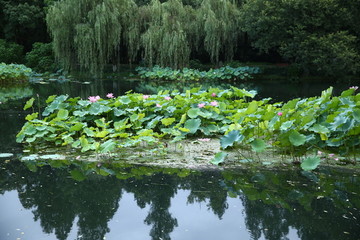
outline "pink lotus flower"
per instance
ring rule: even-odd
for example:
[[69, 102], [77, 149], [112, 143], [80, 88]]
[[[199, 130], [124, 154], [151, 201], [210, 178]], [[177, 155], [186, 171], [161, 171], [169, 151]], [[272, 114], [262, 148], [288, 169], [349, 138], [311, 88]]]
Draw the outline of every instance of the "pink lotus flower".
[[156, 106], [157, 107], [161, 107], [161, 105], [157, 103]]
[[212, 101], [210, 104], [210, 105], [215, 107], [218, 106], [218, 102], [216, 101]]
[[198, 104], [198, 106], [199, 108], [203, 108], [205, 105], [205, 103], [202, 103]]
[[108, 98], [114, 98], [114, 97], [113, 93], [109, 93], [105, 96]]
[[144, 95], [142, 96], [144, 100], [145, 98], [145, 100], [149, 98], [151, 96], [147, 95]]
[[336, 156], [334, 155], [336, 154], [332, 154], [332, 153], [327, 156], [332, 157]]
[[282, 112], [278, 112], [277, 114], [278, 116], [282, 116], [284, 114]]
[[216, 93], [212, 93], [211, 95], [212, 97], [216, 97], [218, 95]]
[[80, 158], [80, 156], [77, 156], [76, 159], [79, 160]]
[[173, 99], [169, 96], [165, 96], [164, 99], [166, 100], [170, 100]]
[[88, 97], [89, 101], [93, 103], [98, 101], [99, 99], [100, 101], [100, 96], [90, 96]]
[[338, 158], [333, 159], [336, 161], [337, 161], [340, 159]]
[[360, 87], [356, 86], [353, 86], [348, 89], [354, 89], [355, 91]]
[[322, 155], [323, 152], [319, 151], [317, 151], [317, 155]]
[[197, 140], [197, 141], [204, 142], [209, 142], [210, 140], [210, 138], [200, 138], [198, 139]]

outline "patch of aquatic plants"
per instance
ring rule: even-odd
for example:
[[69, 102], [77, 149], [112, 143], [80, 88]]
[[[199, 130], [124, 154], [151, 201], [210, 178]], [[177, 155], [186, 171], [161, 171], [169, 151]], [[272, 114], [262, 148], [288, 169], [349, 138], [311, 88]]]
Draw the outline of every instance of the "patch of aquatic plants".
[[18, 64], [10, 64], [0, 63], [0, 86], [7, 86], [22, 85], [27, 83], [29, 79], [32, 74], [32, 69], [25, 66], [26, 65]]
[[177, 81], [188, 81], [221, 80], [235, 80], [233, 81], [242, 80], [247, 80], [252, 79], [252, 75], [260, 73], [260, 67], [238, 67], [234, 68], [229, 66], [222, 67], [217, 69], [211, 69], [208, 71], [201, 71], [194, 69], [184, 68], [180, 70], [175, 70], [171, 68], [166, 67], [155, 66], [151, 68], [145, 67], [137, 67], [136, 70], [141, 78], [149, 80]]
[[4, 104], [8, 102], [9, 101], [17, 100], [31, 97], [33, 94], [33, 90], [29, 87], [12, 87], [10, 88], [0, 88], [0, 104]]
[[63, 70], [62, 68], [54, 73], [33, 73], [30, 77], [29, 82], [31, 83], [35, 83], [46, 84], [50, 82], [54, 82], [61, 83], [73, 81], [73, 80], [72, 76], [68, 74], [68, 72]]
[[[206, 91], [195, 88], [182, 93], [175, 91], [161, 91], [155, 95], [144, 95], [130, 92], [123, 96], [115, 97], [111, 94], [107, 94], [107, 99], [103, 99], [99, 96], [92, 96], [87, 100], [76, 98], [70, 98], [65, 95], [49, 97], [46, 102], [47, 106], [42, 113], [34, 112], [26, 117], [27, 121], [17, 136], [17, 142], [26, 143], [31, 147], [36, 148], [42, 145], [63, 146], [79, 149], [83, 152], [92, 151], [103, 153], [112, 152], [140, 145], [145, 142], [152, 148], [167, 145], [163, 142], [169, 141], [176, 142], [188, 138], [204, 136], [214, 138], [224, 135], [220, 139], [222, 149], [249, 149], [256, 153], [274, 149], [278, 154], [291, 155], [295, 161], [301, 161], [304, 155], [320, 150], [332, 157], [319, 156], [307, 157], [302, 164], [303, 169], [312, 170], [323, 160], [327, 162], [356, 161], [356, 150], [360, 144], [360, 94], [355, 95], [356, 88], [351, 88], [345, 91], [339, 96], [332, 96], [332, 88], [323, 91], [321, 96], [303, 99], [294, 99], [285, 103], [269, 103], [270, 99], [252, 100], [256, 93], [233, 87], [225, 90], [216, 88], [211, 88]], [[227, 154], [225, 150], [217, 154], [212, 162], [217, 165], [225, 160]], [[23, 109], [31, 108], [35, 99], [30, 99]]]

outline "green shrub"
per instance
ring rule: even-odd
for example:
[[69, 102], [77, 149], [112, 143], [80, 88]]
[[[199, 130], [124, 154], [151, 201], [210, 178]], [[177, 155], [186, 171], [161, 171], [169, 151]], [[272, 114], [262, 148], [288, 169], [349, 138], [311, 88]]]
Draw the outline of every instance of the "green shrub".
[[56, 69], [55, 60], [52, 48], [52, 43], [43, 43], [37, 42], [33, 44], [33, 49], [25, 55], [25, 62], [27, 66], [38, 72], [54, 72]]
[[0, 62], [9, 63], [21, 63], [23, 59], [23, 46], [20, 45], [15, 43], [5, 41], [4, 39], [0, 39]]
[[0, 85], [4, 86], [5, 85], [10, 85], [12, 86], [26, 83], [29, 79], [31, 74], [32, 74], [32, 69], [28, 68], [25, 66], [21, 64], [10, 64], [0, 63]]

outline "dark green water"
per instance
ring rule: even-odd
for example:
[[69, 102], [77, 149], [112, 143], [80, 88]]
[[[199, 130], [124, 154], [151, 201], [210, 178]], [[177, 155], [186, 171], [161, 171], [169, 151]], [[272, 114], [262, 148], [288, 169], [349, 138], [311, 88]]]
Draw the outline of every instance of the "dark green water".
[[[117, 163], [88, 163], [44, 160], [43, 162], [22, 162], [18, 160], [22, 149], [15, 142], [15, 136], [23, 125], [26, 114], [22, 109], [25, 100], [15, 102], [10, 101], [0, 106], [0, 153], [8, 152], [15, 153], [14, 157], [0, 158], [0, 240], [20, 239], [24, 240], [75, 239], [94, 240], [143, 239], [180, 239], [291, 239], [313, 240], [318, 239], [360, 239], [360, 179], [356, 173], [327, 169], [322, 169], [314, 173], [303, 173], [298, 168], [290, 169], [277, 169], [273, 171], [261, 169], [247, 169], [232, 171], [194, 171], [178, 169], [165, 169], [127, 166]], [[154, 89], [141, 82], [132, 81], [122, 82], [113, 79], [105, 81], [96, 81], [88, 85], [79, 83], [54, 83], [46, 85], [38, 84], [32, 86], [34, 98], [38, 94], [41, 101], [53, 94], [68, 94], [73, 97], [80, 96], [85, 99], [89, 96], [96, 95], [103, 97], [110, 92], [118, 95], [132, 89], [136, 91]], [[321, 91], [334, 84], [330, 83], [305, 84], [264, 82], [256, 84], [248, 83], [249, 88], [258, 89], [260, 97], [272, 97], [279, 101], [286, 99], [319, 95]], [[347, 88], [348, 84], [339, 84], [334, 88], [338, 92]]]

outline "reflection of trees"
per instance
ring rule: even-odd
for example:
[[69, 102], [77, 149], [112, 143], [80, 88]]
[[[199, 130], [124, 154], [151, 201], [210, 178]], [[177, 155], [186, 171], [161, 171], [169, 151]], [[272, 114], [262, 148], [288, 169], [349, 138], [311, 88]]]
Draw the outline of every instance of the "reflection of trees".
[[177, 219], [172, 216], [169, 210], [171, 203], [171, 199], [176, 194], [179, 182], [179, 178], [175, 175], [168, 175], [159, 173], [148, 177], [138, 178], [132, 178], [128, 180], [125, 189], [129, 192], [133, 192], [138, 205], [143, 208], [147, 203], [150, 204], [150, 209], [148, 215], [145, 220], [145, 223], [152, 226], [150, 233], [151, 239], [163, 239], [170, 240], [170, 233], [178, 226]]
[[[0, 172], [0, 194], [14, 189], [18, 190], [21, 203], [25, 208], [32, 209], [35, 220], [39, 220], [45, 233], [55, 232], [57, 238], [62, 240], [67, 238], [75, 219], [78, 219], [78, 237], [82, 239], [102, 239], [109, 230], [108, 223], [118, 209], [123, 190], [133, 194], [139, 207], [151, 206], [144, 222], [152, 227], [150, 233], [151, 239], [170, 239], [170, 234], [178, 225], [177, 218], [170, 213], [171, 200], [177, 193], [177, 189], [189, 190], [188, 203], [201, 202], [206, 202], [209, 209], [221, 219], [228, 207], [227, 200], [227, 195], [241, 198], [244, 207], [245, 223], [253, 239], [259, 239], [263, 235], [267, 240], [286, 239], [290, 228], [296, 229], [301, 240], [324, 239], [355, 239], [360, 234], [359, 189], [358, 178], [349, 178], [348, 173], [333, 175], [330, 179], [322, 174], [305, 175], [295, 172], [278, 172], [274, 174], [273, 172], [244, 170], [233, 172], [198, 172], [194, 174], [186, 175], [181, 171], [178, 177], [176, 170], [167, 175], [162, 169], [138, 167], [111, 170], [124, 180], [116, 179], [112, 176], [104, 177], [92, 173], [83, 182], [78, 182], [70, 178], [69, 169], [73, 169], [74, 165], [57, 168], [26, 163], [26, 165], [13, 160], [7, 163], [0, 162], [0, 167], [5, 170]], [[85, 169], [89, 169], [84, 165], [78, 164]]]
[[222, 187], [221, 182], [221, 174], [218, 172], [212, 172], [204, 172], [201, 174], [196, 175], [194, 174], [189, 176], [186, 182], [184, 181], [183, 187], [191, 191], [188, 197], [188, 203], [200, 202], [204, 202], [207, 200], [209, 200], [207, 207], [211, 210], [221, 219], [225, 211], [228, 207], [227, 200], [227, 191]]

